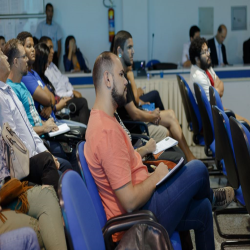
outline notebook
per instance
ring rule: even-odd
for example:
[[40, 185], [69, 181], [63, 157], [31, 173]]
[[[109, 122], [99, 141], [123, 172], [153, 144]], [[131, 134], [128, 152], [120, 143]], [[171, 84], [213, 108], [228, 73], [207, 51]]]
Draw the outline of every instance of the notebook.
[[64, 123], [58, 126], [59, 130], [57, 131], [52, 132], [48, 133], [49, 137], [53, 137], [67, 132], [71, 130], [70, 129], [66, 123]]

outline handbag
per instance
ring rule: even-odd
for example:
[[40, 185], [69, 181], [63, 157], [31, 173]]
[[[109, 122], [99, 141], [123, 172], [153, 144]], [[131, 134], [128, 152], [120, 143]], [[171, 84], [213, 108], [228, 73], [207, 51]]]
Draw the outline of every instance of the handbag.
[[159, 224], [154, 222], [149, 222], [146, 224], [136, 224], [132, 227], [126, 232], [121, 240], [115, 250], [140, 250], [144, 249], [151, 250], [173, 250], [167, 231]]
[[2, 134], [3, 141], [5, 142], [5, 146], [7, 146], [6, 155], [7, 162], [9, 166], [10, 172], [11, 177], [16, 178], [20, 180], [24, 178], [29, 175], [29, 152], [28, 150], [22, 141], [11, 128], [9, 124], [8, 123], [4, 123], [3, 125]]
[[[12, 178], [4, 183], [4, 184], [0, 189], [0, 205], [3, 206], [7, 205], [13, 201], [14, 199], [18, 198], [18, 201], [16, 205], [15, 210], [23, 213], [27, 213], [29, 209], [29, 203], [28, 203], [26, 191], [31, 188], [32, 188], [32, 186], [28, 186], [28, 181], [22, 182], [15, 178]], [[0, 218], [3, 223], [8, 219], [0, 212]], [[20, 208], [18, 208], [20, 203], [22, 203], [21, 204]]]

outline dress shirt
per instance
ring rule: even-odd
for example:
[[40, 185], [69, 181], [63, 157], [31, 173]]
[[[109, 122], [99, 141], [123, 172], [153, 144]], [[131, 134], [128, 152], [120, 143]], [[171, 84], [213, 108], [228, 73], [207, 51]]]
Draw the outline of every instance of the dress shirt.
[[47, 68], [45, 72], [45, 75], [53, 85], [54, 86], [56, 95], [60, 96], [61, 97], [69, 97], [73, 95], [73, 87], [69, 81], [69, 78], [61, 73], [61, 72], [53, 62], [51, 62], [49, 66]]
[[39, 153], [47, 150], [43, 143], [41, 139], [35, 132], [30, 124], [24, 108], [22, 104], [10, 86], [0, 81], [0, 93], [1, 91], [0, 98], [0, 126], [3, 127], [4, 122], [8, 122], [10, 126], [16, 133], [23, 142], [27, 148], [29, 152], [29, 158]]
[[46, 36], [51, 38], [53, 43], [55, 53], [57, 50], [58, 52], [58, 47], [57, 43], [61, 38], [62, 40], [62, 32], [60, 27], [56, 22], [52, 21], [50, 25], [46, 23], [46, 19], [38, 24], [37, 29], [35, 35], [39, 40], [42, 36]]
[[222, 49], [220, 48], [222, 48], [222, 44], [219, 44], [216, 39], [216, 37], [214, 37], [215, 44], [217, 55], [218, 61], [218, 65], [224, 64], [222, 53]]
[[4, 142], [2, 138], [2, 129], [0, 125], [0, 187], [0, 189], [3, 184], [3, 183], [1, 183], [2, 181], [3, 182], [4, 178], [10, 176], [10, 171], [8, 167], [7, 168], [6, 154], [6, 150], [7, 150], [5, 146], [4, 147]]
[[[187, 61], [187, 60], [190, 60], [189, 51], [190, 46], [191, 42], [187, 43], [186, 42], [183, 46], [182, 62], [182, 64], [185, 64], [183, 63]], [[188, 57], [188, 59], [187, 59], [186, 54]]]

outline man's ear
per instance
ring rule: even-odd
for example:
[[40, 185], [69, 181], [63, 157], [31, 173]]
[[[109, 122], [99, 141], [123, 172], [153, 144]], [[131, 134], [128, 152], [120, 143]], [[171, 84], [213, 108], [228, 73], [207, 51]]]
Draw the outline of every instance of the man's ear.
[[120, 46], [118, 46], [117, 50], [117, 54], [119, 58], [121, 58], [123, 53], [123, 52]]
[[112, 78], [111, 74], [107, 71], [105, 71], [104, 74], [104, 78], [105, 86], [106, 84], [107, 88], [111, 88], [111, 83], [112, 79], [110, 78]]
[[200, 63], [200, 59], [197, 57], [195, 57], [196, 64], [199, 64]]

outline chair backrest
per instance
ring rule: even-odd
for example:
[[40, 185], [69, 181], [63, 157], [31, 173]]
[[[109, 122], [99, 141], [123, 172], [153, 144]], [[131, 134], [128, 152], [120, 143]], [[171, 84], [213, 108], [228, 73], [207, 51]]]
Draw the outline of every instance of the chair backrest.
[[248, 129], [233, 117], [230, 117], [230, 124], [232, 139], [234, 147], [236, 161], [238, 170], [239, 178], [245, 203], [248, 212], [250, 215], [250, 180], [249, 182], [250, 174], [250, 133]]
[[[199, 84], [195, 83], [194, 82], [194, 87], [196, 99], [197, 100], [198, 106], [200, 113], [202, 122], [204, 139], [205, 141], [205, 149], [206, 155], [210, 147], [214, 140], [214, 134], [213, 119], [212, 114], [211, 107], [204, 90]], [[215, 153], [213, 152], [212, 152], [213, 154]]]
[[215, 138], [215, 156], [217, 161], [224, 160], [226, 170], [227, 174], [227, 179], [234, 189], [238, 189], [240, 184], [238, 174], [238, 172], [235, 159], [234, 150], [231, 134], [229, 120], [226, 114], [216, 106], [212, 106], [212, 111], [214, 124]]
[[95, 208], [101, 227], [103, 228], [107, 221], [106, 215], [98, 191], [96, 184], [88, 167], [84, 154], [84, 149], [85, 141], [81, 141], [77, 146], [77, 153], [79, 157], [79, 161], [78, 163], [84, 176], [86, 185], [87, 188]]
[[201, 116], [199, 111], [198, 106], [192, 93], [186, 81], [181, 75], [177, 75], [177, 79], [179, 78], [182, 83], [184, 84], [185, 88], [184, 94], [185, 94], [187, 102], [188, 102], [188, 107], [192, 122], [192, 127], [194, 134], [200, 134], [202, 129], [202, 125]]
[[222, 102], [218, 92], [217, 91], [214, 87], [210, 86], [209, 89], [210, 103], [211, 107], [213, 106], [217, 106], [220, 110], [224, 110]]
[[160, 63], [160, 61], [158, 60], [153, 59], [149, 61], [148, 61], [146, 65], [147, 68], [151, 67], [155, 64]]
[[69, 239], [70, 243], [74, 247], [71, 249], [80, 250], [105, 249], [104, 238], [103, 240], [102, 229], [89, 193], [84, 183], [79, 174], [71, 170], [67, 170], [61, 177], [59, 181], [59, 191], [60, 203], [62, 207], [63, 216], [65, 223], [67, 235]]

